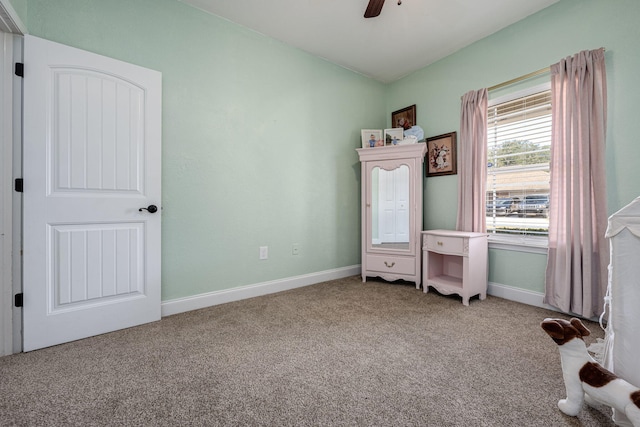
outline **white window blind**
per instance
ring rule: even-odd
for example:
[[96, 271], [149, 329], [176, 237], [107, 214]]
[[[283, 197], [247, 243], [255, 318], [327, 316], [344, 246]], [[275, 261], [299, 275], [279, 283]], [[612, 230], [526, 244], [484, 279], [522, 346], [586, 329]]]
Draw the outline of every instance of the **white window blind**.
[[491, 101], [488, 110], [488, 128], [486, 216], [487, 231], [493, 235], [526, 244], [526, 239], [545, 238], [548, 234], [549, 181], [549, 168], [551, 137], [551, 95], [548, 84], [525, 93], [516, 94]]

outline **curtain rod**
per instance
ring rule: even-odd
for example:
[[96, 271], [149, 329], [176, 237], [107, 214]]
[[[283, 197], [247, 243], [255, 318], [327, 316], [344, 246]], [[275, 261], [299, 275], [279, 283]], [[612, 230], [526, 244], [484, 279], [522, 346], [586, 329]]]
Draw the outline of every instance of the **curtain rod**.
[[[516, 78], [510, 80], [487, 88], [488, 91], [499, 89], [524, 80], [540, 75], [550, 72], [550, 67], [545, 67], [545, 68], [538, 70]], [[603, 48], [603, 50], [607, 50]]]
[[492, 91], [500, 88], [505, 87], [518, 82], [546, 73], [550, 72], [550, 67], [545, 67], [545, 68], [538, 70], [516, 78], [510, 80], [487, 88], [488, 91]]

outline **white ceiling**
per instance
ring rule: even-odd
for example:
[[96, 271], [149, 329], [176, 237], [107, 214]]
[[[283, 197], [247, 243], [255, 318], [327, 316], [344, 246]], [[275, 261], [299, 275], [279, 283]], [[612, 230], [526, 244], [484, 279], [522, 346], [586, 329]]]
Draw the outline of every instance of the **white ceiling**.
[[503, 28], [555, 3], [560, 0], [402, 0], [402, 4], [398, 6], [398, 0], [386, 0], [379, 17], [364, 19], [364, 12], [369, 0], [179, 0], [185, 3], [246, 27], [344, 67], [385, 83], [395, 81]]

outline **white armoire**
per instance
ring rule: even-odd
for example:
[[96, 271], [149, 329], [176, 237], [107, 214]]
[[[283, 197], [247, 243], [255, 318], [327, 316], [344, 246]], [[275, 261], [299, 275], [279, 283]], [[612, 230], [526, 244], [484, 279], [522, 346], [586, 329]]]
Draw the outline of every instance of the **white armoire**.
[[391, 281], [402, 279], [416, 284], [417, 289], [421, 285], [421, 256], [420, 239], [422, 227], [422, 206], [423, 168], [424, 158], [427, 148], [423, 142], [413, 144], [357, 149], [361, 163], [362, 245], [362, 278], [365, 283], [367, 277], [379, 277]]

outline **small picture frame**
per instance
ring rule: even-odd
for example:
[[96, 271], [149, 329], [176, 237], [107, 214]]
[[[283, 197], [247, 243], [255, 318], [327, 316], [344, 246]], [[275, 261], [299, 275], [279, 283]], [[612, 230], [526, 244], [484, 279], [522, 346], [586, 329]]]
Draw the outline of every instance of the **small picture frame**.
[[362, 144], [362, 148], [372, 148], [384, 146], [384, 142], [382, 134], [382, 130], [378, 129], [362, 129], [361, 132]]
[[416, 125], [416, 106], [415, 104], [408, 107], [392, 112], [391, 117], [391, 126], [394, 128], [400, 128], [407, 129], [411, 127]]
[[385, 146], [394, 146], [398, 145], [402, 142], [404, 138], [403, 129], [401, 128], [394, 128], [390, 129], [384, 129], [384, 136]]
[[453, 132], [426, 139], [427, 148], [425, 173], [427, 177], [457, 174], [457, 159], [456, 132]]

